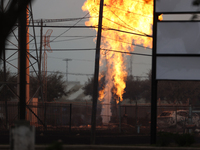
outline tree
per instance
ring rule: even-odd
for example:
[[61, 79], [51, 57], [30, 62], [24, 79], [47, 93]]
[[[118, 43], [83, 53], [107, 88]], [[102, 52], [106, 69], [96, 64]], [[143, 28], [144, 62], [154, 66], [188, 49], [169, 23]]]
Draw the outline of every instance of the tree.
[[[82, 89], [84, 90], [84, 94], [87, 95], [93, 96], [93, 91], [94, 81], [94, 77], [90, 77], [92, 78], [88, 78], [88, 80], [85, 84], [85, 85]], [[105, 75], [103, 75], [103, 77], [98, 81], [99, 83], [98, 82], [99, 90], [102, 90], [105, 86]]]
[[193, 3], [193, 5], [198, 6], [200, 5], [200, 0], [194, 0]]
[[159, 81], [158, 84], [158, 98], [162, 99], [160, 100], [165, 100], [169, 102], [170, 103], [185, 103], [190, 99], [192, 103], [196, 103], [200, 97], [200, 92], [199, 94], [200, 88], [200, 81]]
[[[65, 82], [63, 78], [63, 75], [58, 72], [54, 72], [54, 73], [47, 75], [46, 79], [47, 83], [47, 101], [53, 101], [60, 98], [64, 95], [67, 95], [66, 91], [65, 93], [65, 89], [66, 87]], [[32, 75], [31, 74], [30, 81], [30, 95], [33, 96], [37, 90], [39, 85], [39, 81], [38, 78]]]
[[92, 96], [93, 94], [93, 88], [94, 78], [92, 77], [93, 78], [88, 78], [88, 81], [86, 82], [84, 88], [83, 86], [84, 93], [85, 95], [89, 95]]
[[[11, 75], [10, 71], [7, 71], [4, 75], [4, 71], [2, 70], [0, 70], [0, 101], [4, 101], [6, 100], [8, 101], [16, 97], [16, 94], [15, 96], [17, 89], [17, 77], [13, 75]], [[5, 78], [3, 77], [6, 77], [6, 81], [4, 81]]]
[[126, 99], [130, 99], [130, 102], [142, 98], [142, 96], [143, 90], [142, 92], [143, 86], [143, 81], [138, 78], [139, 77], [128, 76], [127, 78], [125, 92], [123, 95], [123, 98]]
[[[123, 98], [126, 99], [130, 99], [130, 101], [136, 100], [144, 97], [143, 95], [145, 92], [149, 94], [150, 92], [150, 88], [149, 90], [150, 84], [149, 86], [150, 81], [148, 80], [142, 80], [136, 77], [130, 76], [128, 76], [126, 81], [126, 85], [125, 92], [123, 95]], [[86, 81], [84, 88], [83, 86], [84, 94], [92, 96], [93, 92], [93, 78], [89, 78], [87, 82]], [[99, 89], [103, 89], [101, 88], [105, 87], [105, 77], [102, 77], [100, 82], [99, 80]], [[116, 94], [113, 92], [116, 91], [115, 87], [114, 86], [112, 90], [112, 95], [115, 100]]]

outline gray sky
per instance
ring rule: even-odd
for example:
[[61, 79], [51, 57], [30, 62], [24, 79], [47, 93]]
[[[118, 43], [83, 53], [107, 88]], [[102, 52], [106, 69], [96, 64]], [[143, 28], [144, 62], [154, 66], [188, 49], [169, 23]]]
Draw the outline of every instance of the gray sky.
[[[68, 62], [68, 73], [82, 74], [94, 74], [94, 67], [95, 51], [89, 51], [72, 51], [58, 52], [54, 51], [51, 53], [47, 53], [47, 71], [59, 71], [65, 73], [66, 71], [66, 62], [62, 59], [69, 58], [73, 60]], [[88, 12], [83, 12], [81, 8], [86, 0], [35, 0], [32, 6], [33, 10], [33, 14], [34, 20], [39, 19], [54, 19], [73, 18], [77, 18], [84, 17]], [[52, 49], [95, 49], [96, 45], [94, 38], [97, 32], [92, 29], [79, 28], [72, 28], [67, 32], [68, 28], [44, 28], [43, 33], [44, 35], [48, 29], [53, 29], [50, 40], [52, 40], [57, 36], [64, 33], [61, 37], [55, 39], [50, 45]], [[142, 56], [132, 55], [132, 72], [134, 76], [144, 76], [148, 73], [151, 68], [151, 56]], [[68, 81], [79, 81], [83, 84], [88, 78], [93, 76], [81, 75], [72, 75], [68, 74]], [[67, 25], [67, 26], [75, 24], [79, 26], [83, 25], [86, 20], [79, 20], [67, 22], [46, 23], [46, 25]], [[135, 47], [134, 52], [138, 53], [151, 54], [151, 50], [138, 47]], [[38, 46], [39, 48], [39, 44], [40, 28], [36, 28], [36, 33]], [[71, 36], [91, 36], [91, 37], [75, 40], [74, 39], [78, 37], [68, 37]], [[17, 71], [10, 65], [8, 65], [11, 71]], [[30, 45], [30, 49], [34, 48], [33, 41]], [[12, 53], [8, 52], [6, 57], [9, 57]], [[15, 43], [18, 43], [12, 38], [10, 39]], [[16, 61], [12, 61], [12, 63], [17, 63]], [[30, 33], [32, 33], [32, 29], [30, 29]], [[130, 64], [130, 60], [126, 63]], [[31, 53], [35, 56], [34, 52]], [[128, 60], [131, 58], [128, 56]], [[29, 70], [33, 70], [32, 68]], [[74, 40], [68, 40], [72, 39]]]

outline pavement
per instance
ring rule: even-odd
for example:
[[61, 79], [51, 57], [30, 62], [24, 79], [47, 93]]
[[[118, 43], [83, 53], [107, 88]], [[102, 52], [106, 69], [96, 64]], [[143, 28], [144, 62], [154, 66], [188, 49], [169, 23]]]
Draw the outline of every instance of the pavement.
[[[63, 150], [200, 150], [200, 147], [163, 147], [147, 146], [120, 146], [104, 145], [63, 145]], [[50, 145], [35, 145], [35, 150], [45, 150]], [[8, 145], [0, 145], [0, 150], [9, 150], [10, 146]]]

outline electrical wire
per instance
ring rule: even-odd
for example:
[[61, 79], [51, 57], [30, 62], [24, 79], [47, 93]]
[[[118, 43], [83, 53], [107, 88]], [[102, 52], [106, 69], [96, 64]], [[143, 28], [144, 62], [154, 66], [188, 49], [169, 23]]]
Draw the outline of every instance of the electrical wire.
[[[141, 16], [148, 18], [152, 18], [153, 20], [153, 16], [151, 17], [152, 16], [148, 16], [136, 13], [126, 10], [121, 9], [117, 7], [109, 5], [104, 5], [106, 6], [114, 8], [119, 10], [124, 11], [128, 13], [130, 13]], [[153, 13], [153, 10], [152, 11]]]
[[144, 1], [137, 0], [133, 0], [131, 1], [136, 1], [140, 3], [145, 3], [143, 4], [149, 5], [153, 7], [153, 5], [152, 4], [148, 4], [148, 0], [142, 0]]
[[[56, 73], [56, 72], [60, 74], [65, 74], [72, 75], [85, 76], [93, 76], [95, 74], [91, 74], [79, 73], [69, 73], [57, 71], [47, 71], [47, 73]], [[34, 71], [30, 71], [30, 73], [32, 72], [36, 72]]]
[[133, 45], [137, 47], [145, 48], [151, 50], [153, 50], [151, 48], [142, 46], [143, 45], [137, 45], [132, 43], [126, 42], [119, 40], [113, 39], [108, 37], [102, 36], [102, 38], [109, 39], [114, 41], [118, 41], [119, 42], [128, 44]]
[[[136, 31], [145, 35], [148, 36], [147, 34], [143, 32], [131, 27], [127, 24], [112, 11], [110, 10], [119, 20], [120, 18], [120, 21], [121, 21], [125, 24], [126, 24], [126, 26], [122, 25], [117, 22], [110, 20], [112, 19], [106, 18], [107, 17], [103, 16], [103, 19], [106, 19], [118, 25], [130, 30], [136, 30]], [[105, 6], [107, 5], [105, 4], [104, 4]], [[97, 12], [96, 11], [96, 13], [97, 13]], [[130, 27], [127, 27], [128, 26]]]
[[64, 58], [56, 57], [48, 56], [48, 58], [61, 59], [70, 59], [80, 61], [84, 61], [91, 62], [95, 62], [95, 60], [91, 60], [81, 59], [76, 59], [68, 58]]
[[[70, 41], [82, 39], [89, 38], [93, 37], [93, 38], [97, 36], [61, 36], [64, 37], [76, 37], [78, 38], [71, 39], [61, 40], [57, 40], [50, 43], [60, 42], [69, 41]], [[145, 47], [141, 45], [137, 45], [132, 43], [130, 43], [120, 40], [113, 39], [109, 37], [102, 36], [102, 38], [109, 39], [114, 41], [118, 41], [119, 42], [128, 44], [133, 45], [137, 47], [145, 48], [148, 49], [153, 50], [151, 48]], [[30, 43], [29, 45], [34, 45], [34, 43]], [[41, 43], [36, 43], [39, 44]], [[12, 44], [7, 44], [10, 45]]]
[[119, 53], [123, 53], [128, 54], [135, 55], [148, 56], [153, 56], [149, 54], [136, 53], [130, 52], [126, 52], [117, 50], [105, 49], [100, 49], [102, 50], [115, 52]]
[[[50, 43], [52, 43], [59, 42], [68, 41], [79, 40], [80, 39], [93, 38], [97, 36], [64, 36], [67, 37], [76, 37], [76, 38], [61, 40], [57, 40]], [[31, 45], [35, 45], [35, 44], [35, 43], [30, 43], [28, 44]], [[12, 44], [8, 43], [10, 44], [6, 44], [9, 45], [14, 45]], [[39, 44], [41, 43], [36, 43], [36, 44]], [[56, 35], [55, 37], [57, 37]]]
[[[84, 51], [97, 50], [95, 48], [91, 48], [79, 49], [75, 49], [71, 48], [73, 49], [51, 49], [54, 51]], [[14, 50], [14, 51], [19, 49], [13, 48], [7, 48], [4, 50]], [[29, 49], [29, 51], [37, 51], [34, 49]]]
[[[67, 32], [73, 27], [77, 25], [82, 19], [81, 17], [74, 25], [59, 35], [49, 42], [55, 41], [53, 40], [57, 39], [60, 35], [61, 36]], [[85, 17], [90, 13], [88, 13], [83, 17]]]
[[[134, 30], [145, 35], [147, 35], [147, 34], [138, 30], [134, 28], [133, 28], [120, 18], [116, 13], [111, 10], [110, 10], [117, 18], [127, 26], [130, 28], [128, 29]], [[110, 21], [115, 22], [113, 21], [109, 19]], [[125, 28], [127, 28], [126, 26]], [[122, 26], [122, 25], [121, 24], [121, 26]], [[124, 27], [124, 26], [123, 25], [123, 27]]]
[[108, 28], [110, 27], [106, 28], [105, 27], [101, 29], [107, 30], [111, 30], [125, 33], [129, 34], [133, 34], [139, 36], [144, 36], [152, 38], [152, 35], [149, 35], [145, 34], [145, 35], [131, 32], [120, 30], [112, 28]]
[[41, 20], [42, 20], [43, 23], [47, 23], [58, 22], [64, 22], [73, 21], [87, 19], [92, 18], [96, 18], [99, 16], [88, 16], [90, 17], [83, 16], [85, 17], [77, 18], [68, 18], [56, 19], [39, 19], [32, 21], [35, 23], [41, 23]]
[[71, 39], [59, 40], [51, 42], [52, 43], [60, 42], [67, 41], [71, 41], [83, 39], [89, 38], [93, 37], [93, 38], [97, 36], [86, 36], [88, 37], [83, 37]]
[[[66, 51], [88, 51], [92, 50], [93, 51], [97, 49], [93, 48], [88, 49], [90, 48], [88, 48], [86, 49], [51, 49], [56, 52], [57, 52], [61, 51], [59, 52]], [[117, 50], [107, 49], [100, 49], [102, 50], [111, 51], [121, 53], [123, 53], [135, 55], [148, 56], [153, 56], [149, 54], [136, 53], [130, 52], [126, 52]], [[17, 49], [5, 49], [8, 50], [19, 50]], [[28, 49], [31, 51], [35, 51], [35, 49]]]

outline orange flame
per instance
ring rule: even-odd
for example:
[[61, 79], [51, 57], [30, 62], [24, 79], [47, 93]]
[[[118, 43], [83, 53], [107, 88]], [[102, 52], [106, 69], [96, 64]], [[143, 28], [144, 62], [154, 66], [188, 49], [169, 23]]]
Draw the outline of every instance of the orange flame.
[[[127, 76], [126, 63], [126, 55], [124, 52], [128, 53], [133, 50], [131, 47], [133, 43], [136, 45], [142, 45], [145, 47], [152, 47], [152, 38], [145, 35], [152, 35], [153, 13], [153, 0], [104, 0], [104, 5], [102, 29], [101, 62], [101, 71], [106, 70], [106, 81], [105, 90], [99, 92], [100, 97], [103, 94], [104, 97], [106, 97], [106, 91], [111, 93], [113, 86], [115, 90], [114, 91], [115, 93], [122, 102], [123, 97], [124, 90], [126, 86], [125, 81]], [[87, 0], [82, 7], [82, 11], [88, 11], [91, 17], [85, 24], [87, 26], [97, 26], [98, 22], [99, 8], [100, 0]], [[119, 101], [117, 98], [116, 100], [117, 104]], [[143, 35], [139, 36], [138, 34]]]

